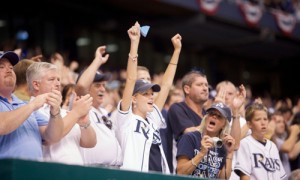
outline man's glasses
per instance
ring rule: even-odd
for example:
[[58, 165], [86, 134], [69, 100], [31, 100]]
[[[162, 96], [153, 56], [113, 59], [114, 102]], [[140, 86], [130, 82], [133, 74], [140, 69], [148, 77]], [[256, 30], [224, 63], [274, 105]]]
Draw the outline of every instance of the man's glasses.
[[[107, 118], [106, 116], [103, 116], [101, 117], [105, 125], [110, 129], [112, 129], [112, 121]], [[98, 123], [102, 123], [101, 122], [96, 112], [94, 112], [96, 117], [97, 117], [97, 119]]]

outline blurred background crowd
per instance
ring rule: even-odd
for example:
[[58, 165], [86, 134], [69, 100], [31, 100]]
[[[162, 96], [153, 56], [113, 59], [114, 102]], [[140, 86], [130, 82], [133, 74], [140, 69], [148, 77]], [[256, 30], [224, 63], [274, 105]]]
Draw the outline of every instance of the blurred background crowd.
[[[148, 0], [140, 1], [136, 0], [130, 1], [115, 0], [89, 1], [59, 1], [53, 0], [39, 3], [29, 1], [21, 2], [17, 6], [9, 2], [9, 8], [3, 8], [0, 17], [0, 46], [2, 50], [13, 50], [18, 49], [22, 59], [28, 59], [39, 56], [40, 60], [60, 62], [64, 72], [69, 71], [71, 75], [64, 73], [63, 83], [73, 82], [76, 75], [91, 62], [94, 56], [94, 49], [103, 43], [107, 45], [107, 51], [110, 55], [110, 61], [102, 67], [102, 71], [108, 72], [113, 75], [111, 87], [116, 87], [124, 75], [123, 71], [126, 66], [126, 60], [128, 48], [126, 29], [137, 20], [143, 25], [150, 25], [150, 30], [148, 36], [142, 40], [140, 64], [148, 67], [153, 78], [159, 78], [167, 65], [173, 49], [169, 44], [170, 38], [176, 33], [180, 33], [184, 39], [180, 62], [175, 78], [177, 82], [186, 72], [195, 67], [206, 72], [212, 89], [219, 82], [225, 79], [229, 79], [236, 84], [245, 84], [251, 91], [252, 97], [262, 97], [268, 100], [270, 105], [275, 108], [277, 101], [286, 103], [290, 107], [297, 104], [300, 86], [297, 86], [298, 78], [295, 74], [298, 69], [297, 61], [300, 55], [299, 0], [270, 0], [260, 1], [256, 0], [244, 1], [223, 0], [219, 2], [218, 8], [214, 14], [206, 14], [200, 7], [204, 1], [192, 0], [179, 1], [175, 0]], [[263, 15], [255, 27], [249, 27], [243, 18], [243, 14], [240, 10], [239, 3], [248, 2], [262, 7]], [[292, 32], [287, 36], [280, 31], [272, 14], [273, 9], [282, 11], [296, 18], [296, 22]]]

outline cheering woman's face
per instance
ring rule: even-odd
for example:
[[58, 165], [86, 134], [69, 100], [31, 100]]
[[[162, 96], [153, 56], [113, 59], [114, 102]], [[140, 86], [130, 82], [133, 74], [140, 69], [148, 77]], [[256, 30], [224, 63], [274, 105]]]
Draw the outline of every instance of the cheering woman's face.
[[142, 115], [143, 118], [145, 116], [147, 112], [149, 112], [153, 111], [154, 97], [154, 93], [152, 89], [148, 89], [147, 91], [143, 92], [136, 93], [133, 98], [133, 110], [135, 114]]

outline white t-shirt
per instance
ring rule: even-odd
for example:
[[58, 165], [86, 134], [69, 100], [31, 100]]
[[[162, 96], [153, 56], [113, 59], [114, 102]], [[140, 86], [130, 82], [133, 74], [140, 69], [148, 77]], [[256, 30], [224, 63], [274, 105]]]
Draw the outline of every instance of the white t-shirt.
[[[79, 124], [75, 124], [68, 134], [67, 134], [58, 142], [54, 144], [52, 144], [48, 146], [43, 145], [43, 156], [45, 161], [57, 162], [61, 163], [70, 164], [83, 165], [83, 160], [80, 151], [79, 146], [80, 148], [80, 142], [81, 132]], [[50, 118], [50, 106], [46, 104], [38, 110], [41, 113]], [[63, 109], [60, 109], [61, 115], [61, 117], [65, 117], [67, 115], [67, 111]], [[30, 99], [33, 100], [33, 98]]]
[[83, 157], [84, 159], [84, 163], [87, 165], [102, 165], [117, 166], [121, 166], [122, 164], [122, 153], [121, 148], [117, 139], [115, 135], [115, 133], [113, 129], [109, 129], [104, 123], [102, 116], [106, 116], [107, 118], [107, 111], [101, 107], [100, 111], [93, 107], [92, 108], [89, 113], [89, 117], [91, 122], [91, 125], [94, 129], [96, 133], [97, 141], [97, 143], [95, 147], [91, 148], [81, 148]]
[[[116, 131], [118, 139], [120, 143], [122, 150], [124, 159], [123, 160], [123, 164], [122, 169], [132, 170], [145, 172], [149, 172], [149, 160], [150, 150], [153, 140], [157, 141], [161, 141], [161, 139], [158, 139], [158, 136], [154, 136], [155, 132], [159, 132], [159, 128], [165, 127], [165, 121], [159, 109], [154, 104], [154, 110], [147, 114], [147, 118], [148, 122], [141, 117], [132, 113], [131, 106], [129, 111], [120, 111], [120, 101], [117, 108], [118, 109], [117, 118], [117, 123], [118, 131]], [[162, 169], [163, 173], [170, 173], [170, 172], [163, 149], [161, 143], [160, 143], [159, 147], [162, 158]]]

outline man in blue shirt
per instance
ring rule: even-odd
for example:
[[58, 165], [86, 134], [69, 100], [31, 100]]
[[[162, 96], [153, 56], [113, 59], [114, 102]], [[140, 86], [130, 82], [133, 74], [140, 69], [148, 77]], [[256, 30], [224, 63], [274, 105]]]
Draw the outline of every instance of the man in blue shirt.
[[[17, 98], [13, 93], [16, 85], [16, 76], [13, 70], [13, 66], [19, 62], [19, 58], [17, 54], [11, 51], [0, 52], [0, 127], [0, 158], [18, 158], [36, 160], [42, 160], [42, 143], [47, 144], [51, 144], [59, 141], [63, 134], [63, 121], [59, 114], [61, 97], [53, 93], [49, 93], [38, 96], [32, 102], [26, 103]], [[48, 122], [43, 115], [37, 113], [35, 110], [39, 109], [45, 103], [49, 104], [51, 108], [51, 116]]]

